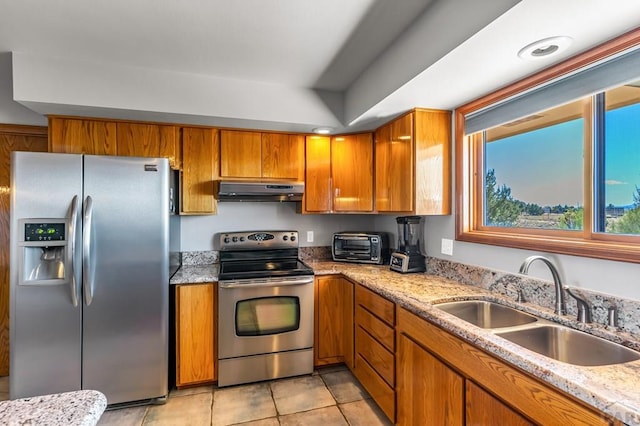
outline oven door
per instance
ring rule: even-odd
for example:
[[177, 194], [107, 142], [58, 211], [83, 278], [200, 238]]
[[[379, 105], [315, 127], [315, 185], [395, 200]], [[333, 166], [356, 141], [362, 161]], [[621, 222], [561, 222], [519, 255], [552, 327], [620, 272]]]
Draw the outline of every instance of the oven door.
[[218, 328], [219, 336], [219, 358], [223, 359], [250, 355], [263, 354], [313, 347], [313, 276], [283, 278], [255, 280], [225, 280], [219, 282]]

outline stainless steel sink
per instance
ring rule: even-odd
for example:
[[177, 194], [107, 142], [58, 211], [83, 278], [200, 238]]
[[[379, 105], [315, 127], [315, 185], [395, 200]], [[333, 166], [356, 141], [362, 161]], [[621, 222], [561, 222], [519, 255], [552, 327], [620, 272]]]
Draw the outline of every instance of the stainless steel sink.
[[616, 364], [634, 361], [640, 359], [640, 353], [604, 339], [562, 326], [552, 325], [543, 325], [524, 328], [517, 330], [501, 332], [496, 332], [497, 335], [528, 349], [556, 360], [575, 365], [588, 366], [595, 366]]
[[437, 308], [479, 327], [487, 329], [510, 327], [537, 322], [536, 317], [509, 307], [504, 306], [494, 302], [474, 300], [468, 301], [448, 302], [435, 305]]

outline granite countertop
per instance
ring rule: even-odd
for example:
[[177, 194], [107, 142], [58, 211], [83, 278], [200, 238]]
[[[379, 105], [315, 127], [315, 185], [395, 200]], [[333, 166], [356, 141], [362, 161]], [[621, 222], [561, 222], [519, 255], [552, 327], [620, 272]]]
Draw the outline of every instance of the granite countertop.
[[390, 271], [388, 266], [364, 266], [325, 261], [306, 262], [314, 269], [316, 275], [341, 274], [375, 291], [410, 311], [473, 344], [602, 411], [630, 425], [640, 425], [640, 385], [637, 380], [640, 375], [640, 360], [618, 365], [588, 367], [571, 365], [545, 357], [506, 340], [489, 331], [475, 326], [434, 307], [433, 303], [479, 298], [496, 301], [562, 324], [610, 338], [615, 341], [629, 343], [637, 348], [640, 342], [629, 342], [629, 336], [625, 334], [624, 339], [616, 339], [616, 333], [609, 332], [602, 326], [591, 324], [577, 324], [573, 316], [558, 317], [552, 311], [530, 303], [518, 303], [502, 295], [481, 288], [463, 284], [434, 275], [422, 274], [400, 274]]
[[88, 426], [97, 424], [107, 405], [106, 397], [100, 392], [93, 390], [76, 391], [0, 402], [0, 424], [7, 425], [40, 425], [44, 426], [51, 425]]
[[[545, 357], [506, 340], [489, 331], [470, 324], [434, 307], [434, 303], [481, 298], [501, 303], [555, 322], [600, 336], [640, 350], [640, 341], [626, 333], [618, 333], [598, 324], [578, 324], [573, 315], [559, 317], [551, 310], [532, 303], [520, 303], [503, 295], [483, 288], [454, 281], [436, 275], [422, 274], [400, 274], [390, 271], [388, 266], [367, 265], [324, 261], [305, 261], [317, 275], [341, 274], [384, 296], [410, 311], [473, 344], [600, 410], [630, 425], [640, 425], [640, 386], [637, 379], [640, 375], [640, 360], [618, 365], [588, 367], [571, 365]], [[171, 284], [197, 283], [217, 281], [218, 265], [183, 266], [172, 278]]]
[[182, 265], [170, 280], [170, 285], [183, 284], [200, 283], [215, 282], [218, 280], [219, 268], [219, 263], [214, 264], [198, 265]]

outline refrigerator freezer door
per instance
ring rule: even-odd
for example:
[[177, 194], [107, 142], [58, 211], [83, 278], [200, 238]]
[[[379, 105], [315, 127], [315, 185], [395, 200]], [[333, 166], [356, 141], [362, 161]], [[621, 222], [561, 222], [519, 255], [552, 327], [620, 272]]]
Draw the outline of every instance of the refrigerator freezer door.
[[85, 217], [87, 213], [86, 201], [89, 196], [92, 203], [91, 226], [83, 229], [84, 234], [90, 233], [90, 241], [85, 246], [83, 264], [90, 283], [84, 282], [83, 315], [83, 388], [96, 389], [106, 394], [109, 405], [166, 396], [168, 383], [168, 314], [169, 196], [168, 185], [169, 167], [166, 159], [119, 157], [84, 156], [84, 177]]
[[[82, 198], [82, 155], [60, 154], [16, 152], [12, 154], [11, 246], [10, 291], [11, 296], [10, 331], [10, 395], [12, 399], [81, 389], [81, 326], [82, 312], [80, 304], [74, 307], [71, 293], [73, 280], [67, 275], [73, 268], [66, 264], [63, 282], [56, 285], [19, 285], [19, 274], [24, 272], [19, 269], [19, 259], [25, 250], [41, 250], [40, 248], [19, 246], [19, 241], [24, 239], [25, 226], [19, 226], [20, 220], [41, 218], [60, 219], [70, 217], [72, 202], [75, 196]], [[68, 231], [73, 228], [66, 224], [67, 239], [72, 234]], [[76, 266], [80, 260], [80, 253], [76, 250]], [[80, 268], [76, 268], [76, 280], [80, 279]], [[80, 224], [80, 218], [76, 216], [76, 229]], [[79, 232], [74, 246], [79, 247]]]

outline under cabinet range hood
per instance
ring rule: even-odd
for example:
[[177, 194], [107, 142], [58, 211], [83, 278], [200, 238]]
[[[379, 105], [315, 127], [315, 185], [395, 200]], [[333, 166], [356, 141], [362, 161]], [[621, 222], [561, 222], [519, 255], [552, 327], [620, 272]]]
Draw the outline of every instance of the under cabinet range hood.
[[304, 193], [304, 182], [295, 181], [275, 182], [243, 181], [220, 181], [218, 185], [218, 195], [217, 197], [219, 201], [278, 201], [282, 202], [287, 201], [301, 201]]

